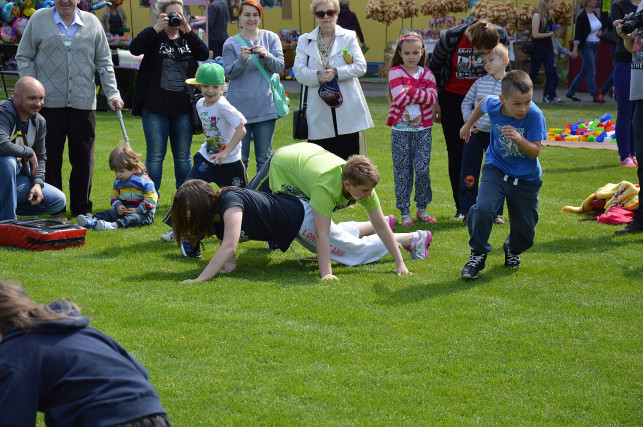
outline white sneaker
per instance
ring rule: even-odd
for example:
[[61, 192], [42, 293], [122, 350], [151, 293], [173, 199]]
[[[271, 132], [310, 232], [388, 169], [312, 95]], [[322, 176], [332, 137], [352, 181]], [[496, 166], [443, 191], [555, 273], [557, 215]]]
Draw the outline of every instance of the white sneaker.
[[102, 220], [97, 220], [95, 228], [96, 231], [102, 231], [116, 229], [118, 228], [116, 223], [114, 222], [110, 222]]
[[93, 228], [95, 227], [97, 223], [97, 219], [84, 215], [78, 215], [77, 218], [77, 222], [81, 227], [88, 228]]
[[419, 259], [429, 259], [429, 247], [432, 240], [432, 235], [430, 231], [426, 230], [418, 230], [417, 233], [419, 233], [419, 239], [415, 245], [411, 246], [408, 250], [412, 260]]
[[175, 240], [174, 232], [173, 229], [170, 229], [169, 231], [165, 233], [160, 236], [160, 239], [166, 242], [174, 242]]

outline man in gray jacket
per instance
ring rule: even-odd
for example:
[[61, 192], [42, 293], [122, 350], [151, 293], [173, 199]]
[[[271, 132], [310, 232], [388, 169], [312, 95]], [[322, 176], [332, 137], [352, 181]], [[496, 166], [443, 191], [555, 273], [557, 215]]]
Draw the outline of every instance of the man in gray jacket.
[[[31, 76], [37, 78], [46, 89], [45, 105], [41, 113], [48, 123], [46, 143], [49, 160], [45, 181], [62, 191], [62, 166], [65, 141], [69, 141], [68, 151], [71, 167], [69, 182], [70, 206], [72, 216], [91, 215], [92, 207], [90, 196], [93, 175], [94, 155], [96, 94], [95, 73], [99, 74], [102, 87], [111, 110], [120, 110], [124, 105], [117, 88], [111, 54], [104, 31], [98, 19], [91, 13], [82, 11], [77, 8], [79, 0], [54, 0], [55, 7], [37, 10], [30, 18], [17, 50], [16, 59], [20, 76]], [[60, 216], [65, 214], [64, 207]]]
[[39, 113], [44, 103], [45, 93], [43, 85], [37, 80], [31, 77], [25, 77], [18, 80], [13, 97], [0, 103], [0, 220], [16, 219], [16, 214], [29, 215], [52, 214], [64, 208], [66, 202], [65, 195], [53, 186], [44, 183], [46, 156], [45, 142], [46, 128], [45, 120]]

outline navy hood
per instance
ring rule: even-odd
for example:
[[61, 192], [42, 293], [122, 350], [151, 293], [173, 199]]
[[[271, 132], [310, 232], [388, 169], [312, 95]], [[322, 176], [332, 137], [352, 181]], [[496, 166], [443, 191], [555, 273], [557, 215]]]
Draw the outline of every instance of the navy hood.
[[57, 313], [63, 313], [72, 310], [68, 318], [56, 320], [47, 320], [35, 321], [31, 329], [26, 330], [13, 327], [8, 329], [3, 337], [1, 342], [5, 342], [16, 337], [25, 335], [31, 332], [42, 334], [48, 334], [67, 333], [87, 327], [90, 322], [88, 318], [82, 315], [75, 310], [70, 302], [65, 300], [59, 300], [51, 302], [47, 305], [51, 310]]

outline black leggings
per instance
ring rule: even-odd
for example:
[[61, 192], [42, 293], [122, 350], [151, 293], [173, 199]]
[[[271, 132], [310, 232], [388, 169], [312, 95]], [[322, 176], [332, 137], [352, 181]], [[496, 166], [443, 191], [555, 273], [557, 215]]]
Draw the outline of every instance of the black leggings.
[[317, 140], [308, 140], [307, 142], [316, 144], [328, 151], [347, 161], [351, 155], [356, 155], [360, 154], [359, 139], [359, 132], [354, 133], [337, 135], [336, 137]]
[[452, 192], [452, 196], [456, 207], [457, 213], [468, 213], [460, 211], [459, 194], [459, 186], [462, 157], [464, 142], [460, 137], [460, 130], [464, 124], [461, 109], [461, 105], [465, 96], [446, 91], [442, 91], [439, 95], [439, 103], [441, 110], [443, 132], [446, 143], [448, 158], [448, 169]]

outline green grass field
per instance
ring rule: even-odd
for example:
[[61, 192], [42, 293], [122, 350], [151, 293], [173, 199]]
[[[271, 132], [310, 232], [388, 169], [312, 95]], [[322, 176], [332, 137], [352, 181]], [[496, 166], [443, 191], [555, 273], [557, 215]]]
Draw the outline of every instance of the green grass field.
[[[439, 222], [428, 227], [434, 233], [430, 259], [406, 263], [414, 275], [397, 277], [392, 257], [362, 267], [333, 266], [340, 281], [320, 281], [316, 262], [299, 263], [291, 252], [268, 251], [264, 242], [240, 244], [237, 271], [204, 283], [180, 284], [182, 280], [196, 277], [217, 249], [216, 239], [207, 240], [203, 259], [181, 259], [176, 247], [158, 239], [167, 228], [160, 220], [170, 208], [174, 180], [171, 156], [168, 152], [156, 223], [148, 227], [99, 233], [89, 229], [85, 247], [40, 253], [0, 247], [0, 277], [22, 282], [33, 298], [41, 303], [64, 296], [80, 304], [95, 326], [115, 338], [146, 367], [175, 426], [244, 425], [433, 425], [438, 424], [643, 425], [643, 343], [640, 324], [643, 317], [643, 235], [614, 236], [618, 227], [578, 221], [579, 215], [560, 213], [564, 205], [580, 205], [587, 196], [609, 182], [636, 181], [636, 170], [620, 167], [615, 151], [543, 147], [540, 158], [544, 170], [535, 247], [522, 255], [523, 267], [515, 272], [504, 269], [502, 245], [510, 226], [494, 226], [487, 268], [476, 281], [461, 281], [459, 273], [469, 254], [467, 230], [449, 219], [455, 214], [447, 173], [446, 150], [439, 124], [433, 131], [432, 184], [434, 199], [428, 210]], [[395, 213], [389, 130], [384, 124], [389, 103], [383, 98], [372, 98], [368, 102], [377, 128], [367, 131], [368, 154], [378, 165], [383, 178], [377, 188], [385, 213]], [[113, 175], [107, 164], [108, 153], [123, 138], [114, 113], [98, 113], [95, 177], [92, 196], [96, 212], [108, 208]], [[549, 128], [599, 117], [615, 107], [595, 106], [572, 108], [568, 105], [543, 106]], [[139, 118], [124, 114], [132, 146], [143, 154], [146, 147]], [[278, 120], [274, 149], [291, 142], [292, 117]], [[360, 207], [336, 212], [335, 220], [366, 220], [366, 212]], [[313, 256], [297, 245], [298, 254]], [[200, 142], [195, 138], [192, 153]]]

